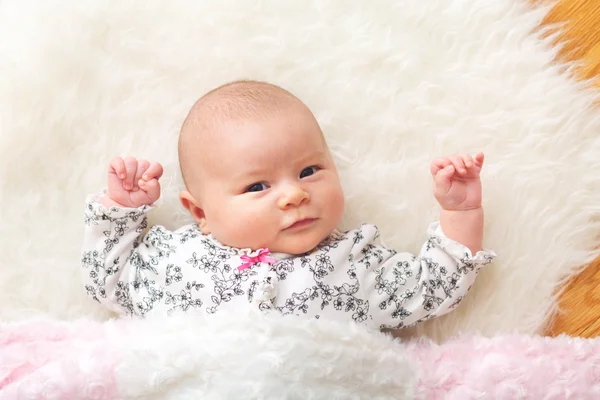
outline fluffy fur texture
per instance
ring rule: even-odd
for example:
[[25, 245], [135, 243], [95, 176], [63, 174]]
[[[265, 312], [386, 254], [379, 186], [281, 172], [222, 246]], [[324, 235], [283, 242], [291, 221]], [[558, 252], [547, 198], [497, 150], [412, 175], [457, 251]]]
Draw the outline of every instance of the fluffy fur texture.
[[547, 338], [526, 336], [464, 337], [439, 345], [427, 340], [403, 343], [377, 332], [369, 332], [354, 325], [274, 316], [257, 315], [241, 311], [233, 318], [222, 313], [207, 317], [178, 316], [168, 319], [154, 318], [144, 321], [125, 320], [106, 322], [83, 320], [74, 322], [32, 321], [0, 325], [0, 399], [42, 398], [51, 399], [285, 399], [461, 399], [597, 399], [600, 394], [600, 339]]
[[84, 196], [105, 186], [107, 163], [113, 155], [130, 155], [160, 161], [166, 166], [162, 204], [150, 221], [173, 228], [191, 220], [176, 200], [181, 186], [176, 155], [177, 132], [189, 108], [202, 93], [227, 81], [243, 78], [267, 80], [293, 91], [315, 111], [339, 164], [348, 202], [343, 228], [351, 228], [362, 222], [377, 223], [387, 246], [416, 252], [424, 240], [427, 224], [438, 217], [428, 170], [431, 158], [447, 153], [485, 151], [487, 159], [483, 175], [486, 216], [485, 245], [496, 250], [500, 258], [481, 275], [468, 299], [455, 313], [419, 326], [418, 332], [440, 340], [464, 331], [491, 334], [509, 332], [536, 333], [555, 306], [553, 294], [562, 280], [597, 254], [595, 239], [599, 232], [600, 113], [592, 106], [598, 94], [570, 77], [566, 66], [552, 63], [557, 51], [536, 30], [547, 10], [533, 7], [525, 0], [336, 1], [316, 0], [297, 2], [261, 1], [128, 0], [123, 2], [4, 0], [0, 2], [0, 157], [0, 318], [11, 321], [45, 313], [62, 319], [105, 318], [109, 315], [86, 297], [79, 278]]
[[410, 342], [402, 347], [405, 351], [405, 355], [418, 370], [419, 379], [416, 394], [417, 399], [465, 400], [470, 399], [565, 399], [569, 398], [592, 400], [600, 397], [600, 339], [587, 339], [564, 336], [553, 338], [525, 335], [502, 335], [491, 338], [476, 336], [466, 336], [457, 338], [440, 345], [428, 341]]

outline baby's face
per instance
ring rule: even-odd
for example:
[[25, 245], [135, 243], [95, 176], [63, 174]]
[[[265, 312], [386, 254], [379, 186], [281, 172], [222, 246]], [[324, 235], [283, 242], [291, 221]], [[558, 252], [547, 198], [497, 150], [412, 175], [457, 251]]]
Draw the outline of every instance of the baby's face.
[[192, 193], [204, 215], [197, 219], [204, 233], [212, 233], [217, 240], [226, 245], [238, 248], [269, 248], [271, 252], [300, 254], [311, 250], [330, 234], [341, 220], [344, 206], [344, 198], [338, 174], [329, 150], [316, 121], [308, 109], [293, 107], [288, 111], [256, 120], [226, 122], [220, 131], [207, 140], [201, 152], [204, 158], [196, 167], [201, 168], [197, 185], [199, 193]]

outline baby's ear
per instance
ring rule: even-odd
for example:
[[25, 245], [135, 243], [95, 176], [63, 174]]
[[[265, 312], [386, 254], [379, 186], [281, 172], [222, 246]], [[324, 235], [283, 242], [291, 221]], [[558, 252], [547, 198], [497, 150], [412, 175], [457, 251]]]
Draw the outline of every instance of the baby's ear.
[[195, 199], [190, 192], [186, 191], [181, 191], [179, 196], [182, 204], [191, 214], [194, 218], [198, 224], [204, 234], [209, 234], [210, 232], [205, 214], [199, 203]]

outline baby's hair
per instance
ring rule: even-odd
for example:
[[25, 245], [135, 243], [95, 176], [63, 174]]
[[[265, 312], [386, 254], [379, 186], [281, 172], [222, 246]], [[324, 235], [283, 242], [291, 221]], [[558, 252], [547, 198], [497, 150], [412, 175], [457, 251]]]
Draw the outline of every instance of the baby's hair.
[[194, 142], [198, 143], [199, 137], [215, 131], [226, 121], [249, 119], [261, 119], [281, 112], [292, 105], [306, 107], [298, 98], [288, 91], [278, 86], [265, 82], [249, 80], [238, 80], [218, 87], [205, 94], [193, 105], [182, 126], [179, 138], [178, 148], [180, 168], [185, 183], [189, 190], [190, 165], [197, 155], [193, 153]]
[[291, 102], [302, 103], [295, 96], [285, 89], [269, 83], [249, 80], [240, 80], [225, 84], [210, 91], [200, 98], [192, 108], [184, 125], [189, 119], [194, 117], [194, 112], [201, 108], [209, 109], [214, 117], [226, 119], [251, 118], [259, 117], [263, 114], [268, 114], [279, 111]]

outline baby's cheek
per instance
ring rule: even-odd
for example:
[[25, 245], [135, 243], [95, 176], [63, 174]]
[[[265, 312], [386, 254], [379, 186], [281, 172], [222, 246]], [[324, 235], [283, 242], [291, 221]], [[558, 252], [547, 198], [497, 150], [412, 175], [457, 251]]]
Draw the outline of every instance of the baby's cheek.
[[236, 235], [234, 234], [239, 227], [239, 222], [238, 209], [234, 203], [223, 201], [220, 203], [214, 205], [213, 212], [213, 217], [211, 221], [214, 226], [213, 229], [215, 232], [219, 232], [221, 236], [225, 236], [229, 238]]
[[249, 245], [258, 239], [260, 242], [260, 236], [264, 235], [269, 219], [266, 211], [262, 210], [254, 204], [240, 204], [230, 212], [230, 229], [235, 232], [238, 241], [243, 241]]
[[[332, 185], [330, 188], [329, 197], [328, 195], [327, 204], [328, 210], [332, 218], [337, 219], [341, 218], [344, 209], [345, 201], [343, 191], [339, 185]], [[336, 225], [340, 221], [335, 221]]]
[[248, 227], [260, 225], [261, 221], [262, 221], [264, 212], [259, 205], [257, 200], [253, 202], [241, 202], [237, 206], [234, 211], [239, 221], [244, 224], [246, 228]]

